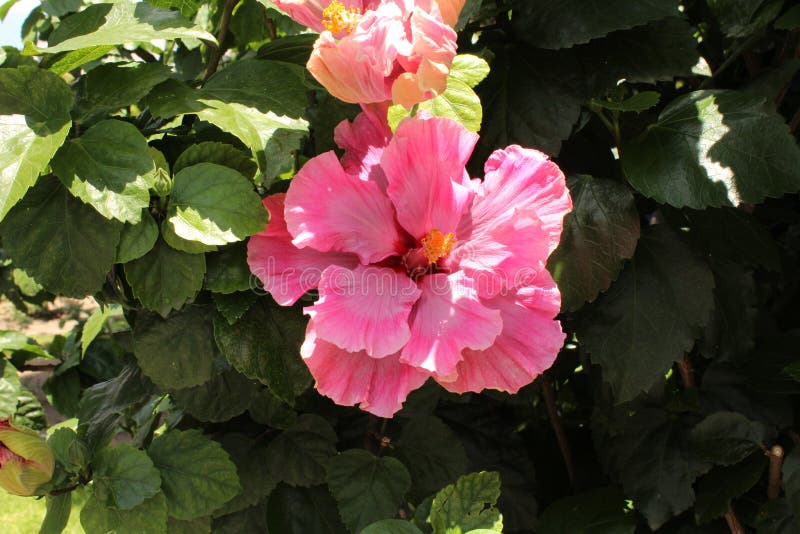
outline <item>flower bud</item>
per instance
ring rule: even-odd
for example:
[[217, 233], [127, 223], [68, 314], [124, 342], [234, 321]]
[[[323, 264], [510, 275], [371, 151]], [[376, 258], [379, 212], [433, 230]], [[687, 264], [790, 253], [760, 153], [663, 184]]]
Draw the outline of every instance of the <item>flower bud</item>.
[[13, 426], [7, 420], [0, 420], [0, 487], [12, 494], [23, 496], [29, 496], [34, 494], [37, 488], [51, 479], [54, 468], [54, 458], [46, 442], [33, 431], [24, 428]]

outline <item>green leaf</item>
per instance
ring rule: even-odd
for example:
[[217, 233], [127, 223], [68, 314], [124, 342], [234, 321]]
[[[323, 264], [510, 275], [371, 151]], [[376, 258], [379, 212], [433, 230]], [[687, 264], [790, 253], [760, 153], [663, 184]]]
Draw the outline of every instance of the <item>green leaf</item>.
[[69, 492], [54, 496], [48, 495], [46, 498], [46, 514], [39, 531], [39, 534], [60, 534], [66, 526], [70, 515], [72, 503], [72, 493]]
[[247, 259], [247, 249], [244, 243], [237, 243], [216, 253], [212, 253], [207, 256], [207, 267], [204, 288], [213, 292], [223, 294], [230, 294], [238, 292], [251, 290], [251, 274]]
[[690, 435], [692, 449], [698, 459], [726, 466], [736, 464], [760, 448], [765, 447], [775, 434], [774, 430], [768, 429], [763, 423], [749, 420], [743, 415], [737, 412], [717, 412], [707, 417], [693, 428]]
[[216, 512], [214, 516], [220, 516], [244, 510], [261, 502], [268, 496], [277, 485], [277, 481], [268, 469], [268, 462], [267, 447], [265, 443], [238, 433], [226, 433], [220, 442], [236, 465], [238, 474], [242, 487], [242, 492]]
[[429, 520], [433, 528], [433, 534], [459, 534], [478, 529], [487, 529], [499, 531], [503, 530], [502, 515], [494, 506], [500, 496], [500, 478], [497, 472], [481, 472], [462, 476], [454, 484], [446, 487], [436, 494], [432, 502]]
[[592, 105], [606, 109], [625, 112], [640, 112], [651, 108], [657, 105], [660, 99], [660, 94], [655, 91], [642, 91], [622, 101], [616, 101], [592, 99]]
[[189, 388], [172, 391], [171, 395], [178, 406], [200, 421], [217, 422], [224, 422], [246, 411], [257, 389], [257, 385], [233, 369], [229, 369], [214, 376], [208, 381], [200, 385]]
[[414, 524], [408, 521], [397, 519], [385, 519], [372, 524], [361, 531], [361, 534], [424, 534]]
[[93, 311], [84, 323], [81, 333], [81, 352], [82, 358], [86, 353], [88, 347], [101, 331], [106, 321], [109, 317], [111, 313], [111, 307], [102, 305]]
[[267, 222], [267, 215], [259, 196], [254, 190], [252, 182], [233, 169], [212, 163], [200, 163], [181, 170], [174, 176], [173, 187], [167, 214], [167, 222], [178, 236], [188, 241], [198, 241], [207, 245], [220, 245], [239, 241], [264, 229]]
[[[268, 16], [264, 5], [255, 0], [244, 0], [238, 4], [232, 15], [230, 22], [230, 29], [235, 37], [237, 45], [241, 51], [249, 48], [256, 49], [260, 43], [269, 40], [270, 36], [270, 29], [263, 21]], [[275, 39], [279, 41], [283, 39]]]
[[156, 311], [165, 318], [173, 309], [179, 309], [199, 292], [202, 287], [205, 270], [205, 256], [196, 254], [189, 254], [173, 249], [162, 240], [158, 240], [153, 248], [145, 255], [125, 265], [125, 274], [134, 294], [146, 308]]
[[79, 440], [76, 432], [71, 428], [56, 428], [48, 438], [47, 443], [53, 454], [56, 461], [65, 469], [70, 472], [77, 472], [86, 467], [89, 457], [85, 444]]
[[640, 234], [639, 216], [632, 193], [625, 185], [618, 182], [581, 175], [570, 178], [569, 182], [573, 203], [573, 210], [565, 217], [563, 233], [558, 247], [548, 260], [548, 267], [559, 287], [562, 297], [562, 310], [573, 311], [581, 307], [584, 303], [593, 301], [600, 292], [606, 291], [622, 269], [624, 260], [632, 257]]
[[152, 250], [158, 240], [159, 230], [158, 225], [149, 212], [143, 210], [140, 221], [135, 224], [128, 223], [123, 227], [120, 237], [120, 241], [117, 247], [116, 258], [115, 262], [123, 264], [140, 258]]
[[758, 482], [767, 464], [767, 458], [762, 454], [755, 454], [746, 460], [736, 465], [716, 468], [698, 480], [697, 485], [697, 497], [694, 508], [695, 518], [698, 525], [707, 523], [717, 518], [724, 516], [728, 511], [732, 500], [746, 493]]
[[297, 413], [286, 403], [282, 401], [270, 392], [269, 388], [261, 388], [253, 397], [248, 410], [252, 419], [257, 422], [274, 428], [285, 429], [292, 427], [297, 422]]
[[211, 534], [211, 516], [206, 516], [189, 521], [180, 520], [170, 517], [168, 518], [167, 525], [167, 534]]
[[783, 498], [769, 500], [761, 506], [753, 522], [758, 534], [792, 534], [796, 532], [800, 526], [800, 523], [794, 515], [786, 499]]
[[168, 10], [169, 9], [177, 9], [185, 18], [191, 18], [197, 11], [202, 2], [199, 0], [147, 0], [149, 4], [160, 9]]
[[70, 126], [69, 112], [72, 107], [72, 92], [67, 84], [55, 75], [35, 67], [20, 67], [15, 69], [7, 68], [0, 69], [0, 170], [0, 221], [36, 182], [39, 175], [45, 168], [68, 134]]
[[717, 19], [721, 30], [730, 37], [739, 38], [746, 37], [762, 29], [780, 13], [783, 4], [782, 0], [766, 2], [762, 0], [708, 0], [708, 6]]
[[419, 416], [410, 420], [404, 427], [396, 445], [397, 456], [409, 470], [413, 483], [411, 495], [418, 502], [455, 480], [466, 472], [467, 458], [463, 445], [450, 428], [435, 416]]
[[175, 234], [173, 227], [168, 224], [161, 224], [161, 236], [166, 243], [172, 248], [179, 251], [194, 255], [201, 255], [206, 252], [212, 252], [217, 250], [217, 245], [206, 245], [197, 241], [190, 241], [182, 238]]
[[18, 371], [12, 364], [4, 359], [0, 359], [0, 370], [3, 374], [0, 374], [0, 419], [7, 419], [14, 415], [17, 407], [18, 398], [21, 387], [18, 376]]
[[92, 474], [94, 486], [94, 496], [108, 506], [113, 506], [121, 510], [129, 510], [139, 505], [159, 492], [161, 481], [159, 473], [146, 453], [127, 444], [121, 444], [116, 446], [102, 449], [94, 457], [92, 463]]
[[213, 376], [215, 351], [212, 335], [211, 323], [206, 310], [198, 306], [191, 306], [182, 311], [171, 314], [167, 319], [163, 319], [154, 314], [139, 314], [134, 329], [134, 353], [143, 372], [158, 386], [163, 389], [180, 389], [199, 385], [208, 381]]
[[268, 386], [275, 395], [289, 403], [293, 403], [296, 396], [303, 392], [310, 383], [310, 375], [305, 364], [300, 357], [299, 348], [304, 338], [306, 319], [294, 309], [268, 305], [263, 298], [260, 303], [253, 304], [241, 319], [232, 325], [218, 315], [214, 321], [214, 335], [221, 352], [236, 369], [249, 378], [257, 380]]
[[135, 104], [149, 93], [152, 88], [170, 77], [170, 69], [160, 63], [150, 63], [133, 62], [129, 63], [109, 63], [98, 66], [90, 71], [82, 78], [76, 112], [77, 122], [86, 122], [95, 117], [116, 111], [127, 106]]
[[673, 517], [690, 508], [695, 500], [693, 485], [695, 478], [709, 469], [710, 465], [697, 459], [689, 445], [689, 421], [665, 410], [661, 404], [654, 404], [648, 399], [616, 407], [612, 412], [608, 422], [602, 421], [601, 412], [596, 412], [593, 433], [595, 448], [600, 456], [606, 473], [622, 484], [626, 495], [634, 501], [636, 509], [644, 515], [651, 529], [656, 530]]
[[284, 534], [344, 534], [348, 532], [342, 524], [336, 507], [336, 503], [325, 486], [316, 486], [309, 488], [295, 488], [281, 483], [272, 494], [269, 499], [267, 516], [269, 531]]
[[166, 500], [163, 493], [159, 494], [130, 510], [122, 510], [105, 505], [94, 497], [89, 498], [81, 511], [80, 518], [81, 525], [86, 532], [97, 533], [130, 534], [166, 534], [167, 516], [167, 509]]
[[537, 148], [553, 156], [559, 152], [562, 140], [568, 138], [580, 114], [581, 106], [585, 99], [585, 82], [575, 55], [571, 53], [561, 53], [517, 47], [499, 51], [492, 64], [492, 71], [478, 89], [484, 108], [484, 115], [493, 118], [484, 125], [479, 146], [480, 161], [484, 159], [494, 149], [516, 143], [528, 147]]
[[80, 138], [67, 142], [58, 152], [52, 162], [54, 172], [76, 197], [91, 205], [106, 218], [135, 223], [141, 220], [142, 210], [148, 207], [150, 201], [148, 177], [154, 172], [155, 167], [145, 139], [134, 125], [117, 120], [104, 120], [89, 128]]
[[[296, 64], [302, 66], [306, 65], [313, 50], [313, 46], [318, 36], [312, 33], [305, 33], [296, 35], [288, 35], [272, 41], [266, 44], [259, 49], [258, 56], [260, 58]], [[263, 2], [269, 0], [260, 0]]]
[[232, 145], [220, 142], [208, 141], [192, 145], [182, 152], [174, 164], [174, 172], [177, 173], [183, 169], [199, 163], [213, 163], [225, 166], [235, 170], [249, 178], [253, 177], [257, 171], [257, 167], [250, 157], [240, 150]]
[[100, 46], [92, 46], [71, 51], [62, 55], [50, 56], [53, 60], [47, 62], [49, 71], [55, 74], [60, 75], [64, 74], [95, 60], [101, 58], [116, 48], [108, 45], [102, 45]]
[[614, 31], [631, 28], [653, 21], [672, 16], [679, 15], [676, 4], [668, 0], [642, 0], [632, 3], [625, 0], [525, 0], [518, 3], [514, 12], [512, 26], [519, 38], [537, 47], [553, 49], [566, 48], [606, 35]]
[[489, 65], [483, 58], [469, 54], [458, 54], [453, 60], [449, 74], [449, 78], [458, 80], [473, 88], [489, 75], [490, 69]]
[[775, 29], [784, 30], [793, 30], [800, 27], [800, 5], [796, 5], [788, 10], [776, 20], [774, 25]]
[[79, 421], [77, 432], [79, 437], [86, 445], [92, 453], [103, 446], [107, 445], [117, 430], [118, 424], [128, 410], [136, 410], [150, 399], [152, 391], [152, 385], [143, 378], [141, 372], [137, 366], [129, 364], [113, 379], [93, 385], [85, 390], [80, 400], [78, 417]]
[[4, 250], [14, 259], [15, 265], [23, 269], [49, 291], [69, 297], [82, 298], [100, 290], [113, 263], [122, 225], [117, 222], [107, 220], [93, 209], [71, 196], [57, 180], [48, 179], [40, 181], [8, 215], [0, 227]]
[[622, 153], [622, 165], [631, 184], [646, 196], [674, 206], [700, 209], [710, 206], [737, 205], [744, 202], [759, 203], [767, 197], [776, 197], [800, 189], [800, 175], [795, 171], [800, 165], [800, 149], [780, 116], [766, 107], [762, 98], [734, 91], [696, 91], [675, 100], [662, 112], [657, 123], [653, 124], [638, 138], [627, 145]]
[[49, 47], [41, 49], [27, 42], [25, 46], [25, 52], [31, 55], [51, 54], [99, 46], [117, 46], [129, 42], [149, 42], [154, 39], [198, 38], [216, 44], [214, 36], [189, 22], [178, 13], [154, 8], [146, 3], [124, 0], [118, 3], [95, 4], [70, 17], [68, 27], [63, 22], [58, 34], [51, 35]]
[[204, 516], [215, 510], [241, 492], [241, 488], [235, 466], [221, 446], [205, 437], [199, 430], [180, 431], [171, 430], [154, 439], [147, 452], [161, 473], [163, 491], [168, 503], [169, 515], [178, 519], [188, 520]]
[[229, 325], [234, 325], [250, 308], [260, 297], [254, 291], [243, 291], [230, 294], [211, 293], [218, 312], [225, 318]]
[[36, 356], [49, 359], [55, 358], [42, 347], [22, 333], [15, 331], [0, 331], [0, 351], [5, 352], [13, 352], [11, 353], [22, 352], [29, 353], [31, 357]]
[[611, 487], [598, 489], [585, 493], [561, 499], [548, 507], [541, 515], [537, 524], [537, 534], [570, 534], [579, 532], [583, 534], [633, 534], [636, 529], [636, 516], [631, 512], [626, 510], [625, 499], [618, 488]]
[[359, 532], [365, 527], [378, 520], [390, 518], [396, 514], [406, 493], [411, 488], [411, 478], [406, 468], [396, 459], [389, 457], [377, 457], [363, 449], [351, 449], [332, 458], [327, 465], [327, 482], [332, 494], [337, 501], [340, 516], [351, 531]]
[[713, 276], [705, 263], [699, 259], [664, 224], [649, 228], [639, 241], [635, 255], [608, 291], [597, 299], [588, 312], [591, 319], [579, 326], [578, 337], [591, 355], [592, 361], [602, 366], [604, 380], [610, 384], [618, 402], [631, 399], [663, 378], [670, 366], [692, 348], [695, 339], [699, 337], [713, 307]]
[[336, 454], [335, 444], [337, 440], [336, 434], [329, 424], [318, 415], [310, 414], [304, 414], [299, 417], [294, 425], [283, 432], [270, 443], [268, 449], [268, 468], [275, 478], [292, 486], [301, 486], [308, 487], [325, 482], [326, 472], [325, 467], [329, 459]]

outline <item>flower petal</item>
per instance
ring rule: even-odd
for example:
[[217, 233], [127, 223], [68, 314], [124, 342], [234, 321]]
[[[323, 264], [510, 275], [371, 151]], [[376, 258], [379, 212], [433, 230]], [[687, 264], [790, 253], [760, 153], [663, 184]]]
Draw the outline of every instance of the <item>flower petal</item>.
[[500, 311], [503, 323], [503, 330], [491, 347], [483, 351], [465, 350], [457, 367], [457, 379], [447, 382], [441, 382], [446, 389], [454, 393], [479, 392], [486, 388], [515, 393], [522, 387], [532, 382], [536, 377], [553, 364], [563, 344], [565, 336], [558, 321], [554, 319], [560, 308], [560, 294], [548, 271], [544, 270], [537, 278], [535, 284], [520, 291], [516, 298], [500, 296], [487, 303]]
[[418, 241], [434, 228], [444, 233], [453, 232], [473, 195], [464, 167], [479, 137], [453, 120], [441, 118], [414, 118], [404, 120], [398, 127], [392, 140], [384, 151], [381, 164], [389, 183], [387, 192], [397, 210], [399, 223]]
[[404, 240], [395, 221], [392, 204], [375, 183], [364, 181], [344, 171], [334, 152], [330, 151], [308, 161], [295, 177], [287, 192], [285, 214], [288, 231], [294, 237], [293, 244], [300, 248], [309, 246], [321, 251], [351, 252], [357, 254], [364, 264], [375, 263], [395, 254], [404, 252]]
[[389, 102], [381, 104], [362, 104], [363, 111], [351, 122], [346, 119], [337, 125], [334, 131], [334, 140], [338, 146], [345, 150], [341, 163], [346, 172], [358, 175], [362, 180], [373, 181], [385, 192], [387, 185], [386, 177], [380, 166], [381, 157], [392, 136], [391, 130], [386, 119]]
[[329, 397], [339, 405], [351, 406], [360, 403], [360, 408], [378, 416], [390, 418], [399, 410], [409, 393], [423, 384], [430, 375], [418, 369], [400, 362], [397, 353], [380, 359], [371, 358], [364, 352], [349, 352], [318, 338], [313, 320], [309, 323], [305, 341], [301, 348], [301, 354], [316, 381], [316, 389], [322, 394]]
[[284, 219], [284, 204], [285, 194], [281, 193], [264, 198], [262, 202], [270, 214], [270, 221], [264, 231], [251, 237], [247, 245], [248, 261], [251, 272], [260, 279], [264, 287], [278, 304], [286, 306], [294, 304], [304, 293], [318, 286], [323, 270], [332, 265], [353, 268], [359, 264], [358, 258], [353, 254], [337, 252], [321, 252], [309, 247], [299, 249], [291, 243], [292, 237], [287, 231]]
[[560, 239], [564, 217], [572, 208], [572, 203], [563, 173], [545, 154], [535, 150], [513, 145], [501, 150], [495, 151], [486, 162], [484, 185], [485, 197], [476, 200], [471, 211], [473, 227], [491, 224], [504, 212], [511, 208], [524, 209], [531, 209], [542, 222], [542, 226], [549, 236], [548, 244], [549, 252], [555, 249]]
[[320, 298], [314, 305], [303, 310], [314, 320], [316, 334], [321, 338], [351, 352], [364, 350], [369, 357], [381, 358], [397, 352], [405, 345], [410, 336], [408, 318], [413, 305], [420, 296], [420, 290], [408, 276], [390, 269], [370, 266], [358, 266], [354, 270], [332, 266], [323, 272], [319, 288]]
[[499, 311], [491, 309], [481, 303], [471, 281], [461, 273], [445, 274], [440, 273], [423, 277], [418, 283], [422, 293], [411, 314], [411, 337], [401, 353], [401, 361], [430, 371], [440, 380], [448, 380], [455, 372], [463, 349], [470, 348], [480, 350], [490, 347], [503, 328]]

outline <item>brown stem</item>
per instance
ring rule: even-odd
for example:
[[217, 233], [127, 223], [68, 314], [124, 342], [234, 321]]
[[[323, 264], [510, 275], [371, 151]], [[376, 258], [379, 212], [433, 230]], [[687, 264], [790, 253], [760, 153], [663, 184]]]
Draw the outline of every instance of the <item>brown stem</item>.
[[49, 492], [50, 497], [51, 496], [56, 496], [71, 492], [72, 491], [76, 489], [80, 486], [80, 483], [76, 483], [72, 485], [64, 488], [63, 488]]
[[208, 80], [216, 71], [224, 51], [224, 41], [227, 35], [230, 19], [234, 8], [239, 0], [225, 0], [223, 11], [220, 22], [219, 30], [216, 37], [217, 44], [212, 46], [208, 65], [204, 79]]
[[781, 485], [781, 471], [784, 454], [783, 448], [779, 445], [774, 445], [769, 452], [769, 478], [768, 482], [767, 495], [769, 499], [776, 499], [780, 495]]
[[555, 404], [555, 397], [553, 387], [549, 377], [543, 374], [541, 378], [542, 380], [542, 389], [551, 425], [556, 436], [564, 463], [572, 486], [575, 487], [575, 467], [573, 458], [563, 425]]
[[273, 19], [265, 16], [265, 21], [269, 36], [271, 41], [277, 39], [277, 31], [275, 23]]
[[688, 357], [688, 355], [684, 355], [682, 359], [677, 362], [678, 368], [684, 389], [694, 389], [697, 387], [691, 362]]
[[798, 109], [798, 110], [794, 115], [791, 120], [789, 124], [790, 131], [793, 135], [797, 129], [800, 125], [800, 109]]
[[734, 511], [732, 506], [729, 506], [728, 510], [724, 516], [730, 530], [731, 534], [746, 534], [746, 532], [739, 521]]

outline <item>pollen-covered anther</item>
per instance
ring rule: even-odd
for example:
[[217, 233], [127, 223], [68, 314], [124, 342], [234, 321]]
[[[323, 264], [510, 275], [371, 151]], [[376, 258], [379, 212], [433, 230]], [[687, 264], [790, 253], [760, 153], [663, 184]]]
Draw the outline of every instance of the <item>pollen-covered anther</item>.
[[351, 33], [356, 27], [361, 16], [360, 10], [355, 7], [348, 8], [340, 0], [334, 0], [322, 12], [323, 17], [322, 24], [326, 29], [334, 34], [347, 33]]
[[452, 250], [456, 242], [453, 233], [443, 234], [439, 229], [433, 229], [421, 240], [422, 250], [423, 254], [430, 264], [436, 263], [439, 259], [446, 258]]

